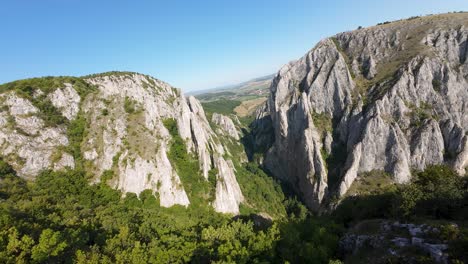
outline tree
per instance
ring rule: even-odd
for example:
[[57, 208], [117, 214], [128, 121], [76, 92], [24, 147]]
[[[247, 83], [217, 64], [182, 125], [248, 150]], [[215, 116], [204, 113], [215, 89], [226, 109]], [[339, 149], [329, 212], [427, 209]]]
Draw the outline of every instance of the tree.
[[32, 252], [31, 257], [35, 262], [42, 262], [52, 257], [56, 257], [60, 255], [67, 247], [67, 243], [63, 239], [60, 232], [49, 229], [46, 229], [42, 231], [39, 239], [39, 243], [32, 248]]

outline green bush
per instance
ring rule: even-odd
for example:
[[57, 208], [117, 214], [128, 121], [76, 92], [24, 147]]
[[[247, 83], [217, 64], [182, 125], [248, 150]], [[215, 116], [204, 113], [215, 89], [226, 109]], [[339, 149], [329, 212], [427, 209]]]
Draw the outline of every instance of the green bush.
[[468, 192], [467, 188], [468, 182], [467, 177], [463, 178], [450, 168], [446, 166], [436, 165], [438, 166], [430, 166], [423, 171], [415, 174], [411, 184], [401, 186], [395, 203], [399, 206], [400, 214], [406, 217], [418, 216], [423, 216], [438, 219], [453, 219], [462, 218], [467, 216], [460, 215], [460, 213], [467, 210], [461, 210], [465, 205]]
[[101, 177], [101, 181], [104, 183], [106, 183], [111, 180], [115, 177], [115, 172], [112, 170], [106, 170], [102, 173]]
[[54, 126], [68, 124], [68, 119], [65, 118], [62, 114], [52, 103], [49, 99], [47, 99], [40, 97], [42, 98], [32, 100], [33, 104], [39, 109], [39, 116], [45, 123], [45, 125], [50, 126]]
[[80, 112], [75, 119], [69, 123], [67, 131], [67, 136], [69, 141], [68, 150], [73, 156], [77, 165], [81, 166], [82, 159], [81, 154], [81, 144], [86, 135], [87, 123], [86, 119]]
[[129, 97], [125, 97], [124, 104], [124, 109], [126, 113], [130, 114], [135, 113], [136, 109], [135, 108], [135, 102], [131, 99]]
[[[142, 192], [139, 200], [135, 194], [127, 194], [126, 199], [121, 199], [122, 194], [104, 184], [89, 185], [84, 172], [75, 170], [66, 172], [57, 172], [45, 171], [38, 176], [35, 182], [29, 184], [14, 175], [15, 181], [4, 180], [10, 177], [4, 174], [0, 183], [0, 191], [4, 200], [0, 204], [0, 263], [7, 263], [142, 263], [207, 263], [215, 261], [234, 261], [238, 263], [257, 262], [274, 259], [274, 250], [278, 237], [279, 230], [275, 225], [258, 230], [251, 221], [238, 220], [216, 213], [208, 206], [195, 208], [178, 206], [163, 208], [158, 205], [157, 200], [149, 191]], [[3, 170], [10, 173], [10, 169]]]
[[393, 202], [395, 198], [395, 192], [385, 190], [380, 193], [369, 194], [367, 195], [346, 197], [332, 213], [331, 215], [338, 223], [342, 223], [347, 227], [351, 226], [362, 220], [380, 218], [391, 218], [394, 214]]
[[468, 228], [460, 228], [457, 232], [456, 236], [449, 240], [449, 255], [451, 256], [452, 262], [453, 263], [467, 263], [468, 261], [468, 254], [467, 250], [468, 246]]
[[6, 162], [2, 159], [0, 159], [0, 177], [3, 177], [7, 175], [15, 175], [15, 172], [13, 168]]
[[432, 81], [433, 89], [438, 92], [442, 91], [441, 90], [441, 85], [442, 85], [440, 81], [441, 80], [433, 79]]

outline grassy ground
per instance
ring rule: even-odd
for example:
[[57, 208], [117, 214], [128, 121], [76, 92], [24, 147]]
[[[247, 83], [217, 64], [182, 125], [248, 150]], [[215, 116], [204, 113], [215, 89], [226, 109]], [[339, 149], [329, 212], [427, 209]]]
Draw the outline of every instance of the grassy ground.
[[379, 190], [394, 184], [390, 174], [381, 171], [372, 171], [370, 172], [362, 173], [353, 183], [348, 191], [346, 195], [348, 196], [357, 195], [366, 195], [373, 194], [374, 190]]
[[202, 103], [202, 105], [206, 114], [208, 120], [211, 120], [211, 117], [213, 113], [215, 113], [227, 115], [234, 114], [234, 109], [242, 103], [240, 101], [232, 100], [221, 99], [216, 101]]

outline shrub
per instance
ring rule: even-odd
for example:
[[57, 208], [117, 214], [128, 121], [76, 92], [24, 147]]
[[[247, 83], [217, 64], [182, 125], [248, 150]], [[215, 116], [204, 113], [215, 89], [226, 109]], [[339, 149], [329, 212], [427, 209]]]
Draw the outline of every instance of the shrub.
[[422, 215], [428, 217], [436, 218], [453, 219], [458, 217], [459, 210], [464, 207], [464, 198], [468, 193], [466, 187], [467, 183], [467, 179], [461, 177], [449, 167], [441, 165], [430, 166], [425, 170], [415, 174], [411, 184], [401, 187], [399, 193], [399, 198], [396, 202], [399, 206], [402, 215], [406, 217], [410, 217], [414, 215]]
[[110, 180], [112, 180], [115, 176], [115, 172], [112, 170], [106, 170], [102, 173], [101, 178], [101, 182], [106, 183]]
[[126, 113], [130, 114], [135, 113], [135, 102], [131, 99], [129, 97], [125, 97], [124, 104], [124, 109]]
[[433, 89], [438, 92], [442, 91], [441, 90], [441, 84], [440, 80], [434, 79], [432, 81]]
[[62, 114], [52, 103], [49, 99], [46, 99], [42, 97], [40, 97], [40, 98], [32, 100], [33, 104], [39, 109], [39, 117], [44, 120], [45, 124], [48, 126], [55, 126], [59, 125], [68, 124], [68, 119], [65, 118]]
[[73, 156], [78, 166], [81, 166], [81, 144], [86, 134], [87, 123], [85, 118], [80, 112], [76, 118], [72, 121], [70, 123], [67, 130], [67, 136], [69, 140], [68, 150]]
[[7, 175], [14, 175], [16, 174], [13, 168], [6, 162], [2, 159], [0, 159], [0, 177], [3, 177]]
[[[301, 221], [292, 220], [280, 225], [280, 235], [281, 239], [276, 247], [276, 251], [281, 263], [329, 263], [329, 260], [335, 257], [337, 253], [339, 238], [343, 231], [341, 227], [329, 219], [321, 219], [314, 217], [310, 217]], [[301, 241], [300, 245], [297, 241]]]

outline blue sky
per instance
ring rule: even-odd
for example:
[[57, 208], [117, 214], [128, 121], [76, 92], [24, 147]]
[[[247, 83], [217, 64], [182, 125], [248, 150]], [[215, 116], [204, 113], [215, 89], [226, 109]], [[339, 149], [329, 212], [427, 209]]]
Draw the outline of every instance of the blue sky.
[[300, 57], [321, 39], [339, 32], [355, 29], [359, 26], [368, 26], [384, 21], [431, 13], [468, 10], [468, 0], [397, 0], [387, 1], [365, 0], [331, 0], [327, 1], [299, 0], [253, 0], [247, 1], [209, 0], [175, 0], [159, 1], [127, 0], [0, 0], [0, 83], [23, 78], [51, 75], [79, 75], [115, 70], [137, 71], [154, 76], [186, 91], [210, 88], [233, 83], [276, 72], [283, 64]]

